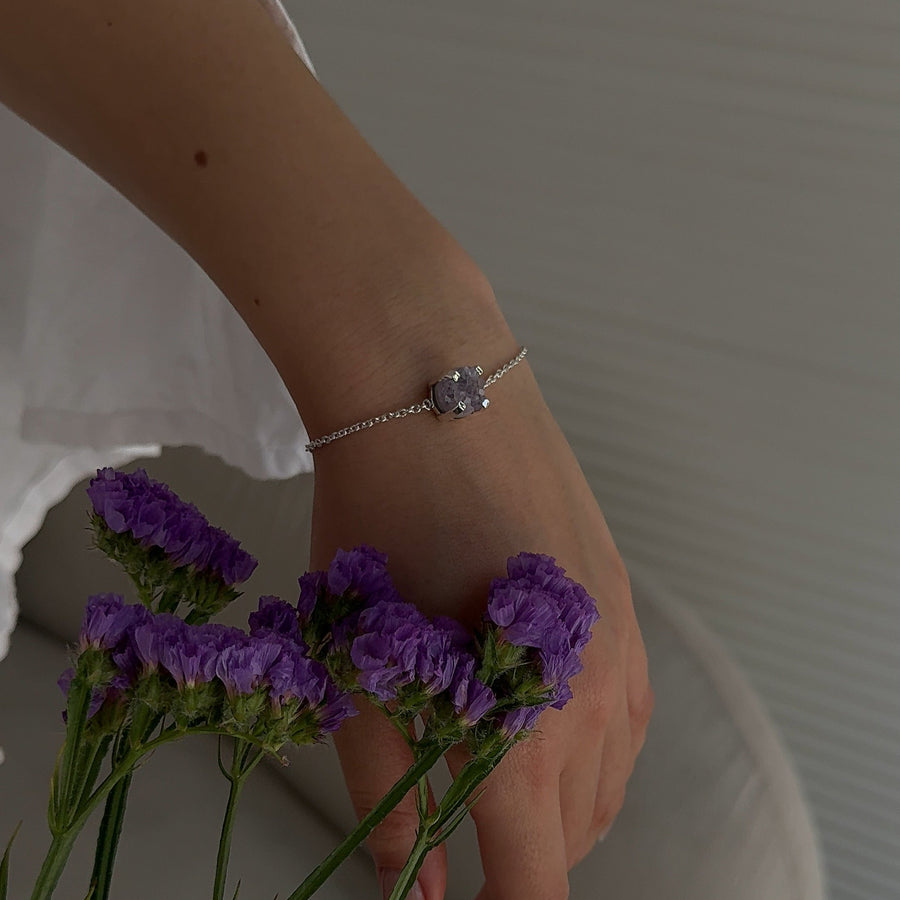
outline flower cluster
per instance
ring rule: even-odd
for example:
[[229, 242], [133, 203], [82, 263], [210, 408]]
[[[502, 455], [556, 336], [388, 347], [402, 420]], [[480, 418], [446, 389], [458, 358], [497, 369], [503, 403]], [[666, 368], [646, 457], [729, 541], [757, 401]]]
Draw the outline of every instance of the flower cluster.
[[129, 474], [108, 467], [99, 469], [87, 490], [95, 512], [114, 534], [130, 533], [143, 548], [159, 547], [174, 567], [190, 566], [214, 575], [230, 586], [247, 581], [258, 562], [240, 547], [239, 543], [222, 529], [212, 526], [195, 506], [182, 500], [167, 486], [150, 478], [144, 469], [140, 468]]
[[357, 714], [350, 697], [336, 687], [323, 665], [309, 658], [298, 631], [296, 610], [289, 604], [270, 596], [260, 598], [259, 609], [250, 617], [250, 633], [218, 624], [191, 625], [173, 614], [151, 612], [140, 604], [126, 605], [119, 594], [92, 595], [86, 607], [78, 644], [80, 653], [75, 667], [59, 679], [64, 692], [78, 670], [93, 686], [89, 717], [108, 707], [123, 711], [133, 699], [148, 705], [156, 713], [167, 713], [185, 727], [202, 724], [219, 725], [231, 733], [251, 738], [275, 751], [285, 742], [308, 743], [337, 728], [346, 717]]
[[488, 720], [508, 738], [532, 730], [540, 713], [550, 705], [561, 709], [572, 695], [567, 681], [582, 669], [579, 656], [590, 637], [592, 624], [599, 618], [593, 601], [582, 586], [567, 577], [551, 556], [524, 552], [507, 560], [508, 578], [492, 580], [483, 630], [473, 636], [459, 622], [443, 617], [430, 619], [413, 605], [400, 598], [386, 570], [387, 556], [364, 544], [349, 551], [339, 550], [326, 572], [310, 572], [300, 578], [298, 617], [317, 654], [346, 690], [362, 690], [381, 704], [392, 704], [395, 716], [407, 721], [430, 706], [436, 714], [435, 726], [453, 734], [450, 718], [466, 732], [493, 711]]
[[[508, 578], [494, 578], [491, 583], [485, 621], [485, 644], [491, 650], [489, 663], [510, 692], [525, 700], [531, 691], [532, 702], [521, 704], [503, 715], [501, 725], [503, 731], [510, 734], [532, 729], [540, 713], [549, 706], [561, 710], [572, 696], [568, 681], [584, 668], [579, 656], [591, 638], [591, 628], [600, 617], [593, 600], [582, 585], [567, 577], [554, 558], [543, 554], [523, 552], [507, 561]], [[540, 673], [543, 699], [529, 685], [530, 675], [536, 670]]]

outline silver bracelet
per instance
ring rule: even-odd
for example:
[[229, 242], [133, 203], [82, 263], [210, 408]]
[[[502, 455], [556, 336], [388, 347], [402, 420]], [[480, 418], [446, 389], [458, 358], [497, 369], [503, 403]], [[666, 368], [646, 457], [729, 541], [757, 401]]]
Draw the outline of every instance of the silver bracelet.
[[528, 349], [523, 346], [515, 357], [503, 365], [487, 379], [483, 378], [483, 369], [479, 366], [464, 366], [455, 368], [428, 386], [428, 397], [408, 407], [385, 413], [340, 429], [325, 436], [311, 441], [304, 446], [310, 452], [333, 441], [383, 422], [430, 410], [438, 417], [459, 419], [487, 408], [490, 402], [484, 395], [485, 389], [505, 374], [525, 357]]

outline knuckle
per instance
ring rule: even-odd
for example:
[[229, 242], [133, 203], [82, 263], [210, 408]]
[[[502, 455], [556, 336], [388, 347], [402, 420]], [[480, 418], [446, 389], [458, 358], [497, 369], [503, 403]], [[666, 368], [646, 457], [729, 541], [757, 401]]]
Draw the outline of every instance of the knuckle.
[[638, 701], [629, 704], [629, 715], [633, 728], [645, 729], [652, 715], [655, 705], [655, 695], [652, 688], [648, 682], [645, 690]]

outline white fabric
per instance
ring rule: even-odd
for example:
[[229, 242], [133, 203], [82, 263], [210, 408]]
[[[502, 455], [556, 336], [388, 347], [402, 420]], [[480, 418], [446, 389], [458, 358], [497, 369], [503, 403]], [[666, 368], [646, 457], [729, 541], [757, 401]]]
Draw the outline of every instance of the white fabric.
[[[163, 445], [197, 445], [257, 478], [287, 478], [313, 469], [312, 457], [304, 448], [308, 436], [294, 404], [272, 363], [235, 310], [197, 263], [128, 200], [68, 152], [0, 104], [0, 461], [0, 659], [5, 655], [16, 616], [14, 575], [21, 562], [21, 548], [39, 530], [46, 511], [96, 468], [159, 453]], [[278, 0], [259, 0], [312, 73], [316, 74], [300, 36]]]

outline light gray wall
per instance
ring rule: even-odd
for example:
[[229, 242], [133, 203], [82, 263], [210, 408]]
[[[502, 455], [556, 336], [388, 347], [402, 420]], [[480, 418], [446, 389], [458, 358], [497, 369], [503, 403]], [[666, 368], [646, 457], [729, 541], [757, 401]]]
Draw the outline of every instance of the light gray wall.
[[606, 0], [430, 3], [298, 0], [287, 3], [323, 83], [389, 164], [463, 244], [487, 272], [551, 406], [574, 446], [625, 558], [649, 565], [722, 634], [768, 704], [797, 762], [822, 832], [834, 900], [886, 900], [900, 896], [900, 598], [900, 263], [898, 259], [900, 180], [900, 5], [883, 0]]

